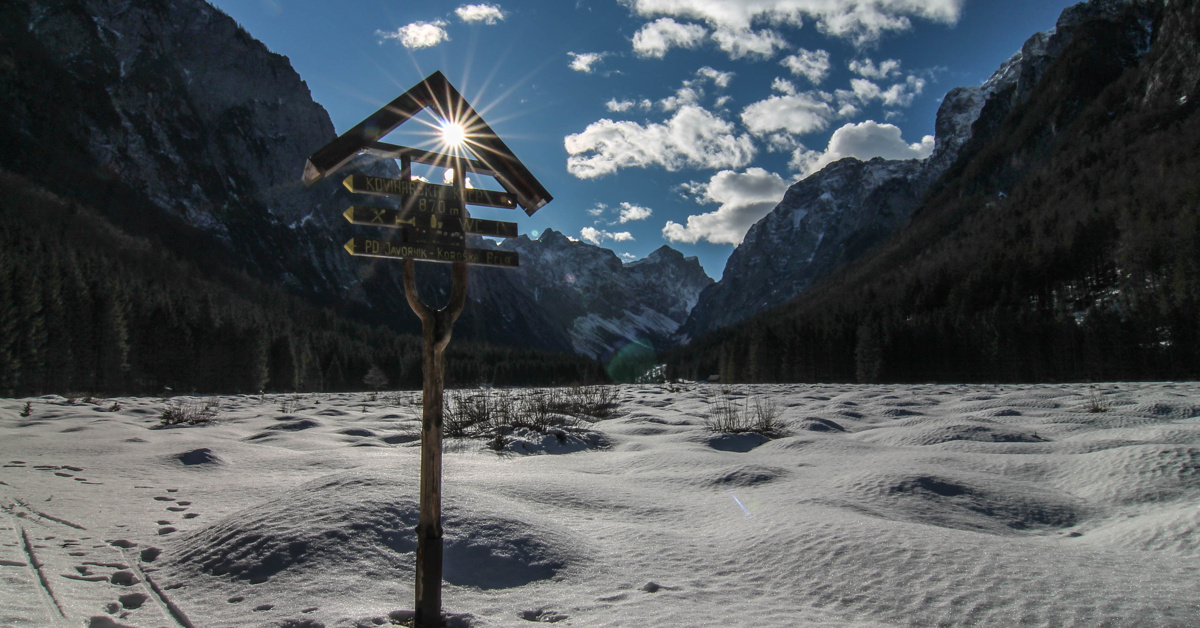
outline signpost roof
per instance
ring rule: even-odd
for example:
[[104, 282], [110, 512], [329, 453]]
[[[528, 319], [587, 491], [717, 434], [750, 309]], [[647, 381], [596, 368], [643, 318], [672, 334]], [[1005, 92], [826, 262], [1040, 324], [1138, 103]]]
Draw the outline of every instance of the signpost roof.
[[464, 146], [475, 158], [468, 169], [478, 172], [487, 170], [530, 216], [553, 198], [537, 179], [443, 75], [437, 71], [313, 154], [307, 162], [303, 178], [306, 185], [311, 185], [336, 171], [360, 152], [383, 152], [395, 148], [377, 141], [428, 107], [442, 119], [456, 122], [462, 126], [468, 139]]

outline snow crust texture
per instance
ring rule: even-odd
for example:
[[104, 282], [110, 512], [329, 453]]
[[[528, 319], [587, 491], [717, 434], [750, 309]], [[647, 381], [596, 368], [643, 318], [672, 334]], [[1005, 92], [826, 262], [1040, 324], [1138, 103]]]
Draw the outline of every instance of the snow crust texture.
[[[1196, 625], [1200, 534], [1200, 383], [1118, 384], [1087, 386], [623, 386], [614, 417], [588, 425], [590, 447], [560, 447], [532, 433], [513, 439], [521, 444], [496, 453], [482, 440], [448, 440], [444, 464], [445, 610], [451, 627], [525, 626], [532, 622], [585, 626], [999, 626]], [[395, 393], [373, 401], [365, 394], [175, 399], [183, 403], [218, 402], [222, 419], [209, 425], [156, 429], [165, 399], [135, 398], [70, 403], [61, 397], [0, 401], [0, 626], [181, 626], [348, 627], [390, 625], [411, 618], [419, 462], [415, 393]], [[772, 405], [788, 428], [785, 437], [711, 433], [704, 422], [718, 400]]]

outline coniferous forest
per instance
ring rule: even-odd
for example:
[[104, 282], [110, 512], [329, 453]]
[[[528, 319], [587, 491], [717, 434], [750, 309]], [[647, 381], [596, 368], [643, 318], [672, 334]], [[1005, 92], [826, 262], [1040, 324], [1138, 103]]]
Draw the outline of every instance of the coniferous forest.
[[[249, 276], [226, 271], [217, 279], [155, 242], [123, 233], [87, 206], [59, 197], [18, 175], [0, 171], [0, 395], [12, 396], [75, 392], [111, 395], [199, 392], [318, 391], [363, 390], [365, 375], [376, 365], [388, 379], [387, 388], [421, 388], [421, 339], [382, 327], [352, 322], [328, 308], [317, 308]], [[446, 376], [449, 386], [589, 383], [606, 379], [602, 367], [585, 358], [460, 342], [448, 346]]]
[[756, 382], [1029, 382], [1179, 379], [1200, 377], [1200, 113], [1194, 100], [1145, 98], [1154, 79], [1155, 51], [1137, 68], [1125, 70], [1101, 23], [1062, 54], [1029, 102], [1001, 119], [991, 142], [968, 145], [959, 161], [933, 187], [905, 227], [865, 257], [781, 307], [763, 313], [734, 328], [698, 340], [667, 356], [671, 376], [696, 379], [719, 373], [723, 381]]

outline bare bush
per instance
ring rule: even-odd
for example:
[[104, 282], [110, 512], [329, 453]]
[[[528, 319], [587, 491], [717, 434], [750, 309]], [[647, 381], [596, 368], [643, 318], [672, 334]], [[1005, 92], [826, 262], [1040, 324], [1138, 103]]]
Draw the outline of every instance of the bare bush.
[[1111, 402], [1101, 399], [1097, 391], [1093, 386], [1090, 390], [1087, 396], [1087, 402], [1085, 406], [1086, 411], [1090, 413], [1099, 413], [1108, 412], [1111, 408]]
[[203, 403], [179, 402], [172, 403], [165, 408], [160, 416], [160, 422], [159, 427], [167, 427], [179, 425], [198, 425], [205, 424], [219, 420], [221, 416], [219, 402], [214, 399], [207, 399]]
[[292, 394], [294, 395], [284, 397], [280, 402], [280, 411], [284, 414], [293, 414], [299, 409], [301, 402], [301, 398], [299, 394]]
[[508, 418], [506, 424], [511, 427], [523, 427], [544, 433], [554, 427], [562, 426], [566, 421], [562, 418], [562, 410], [567, 403], [563, 394], [558, 388], [548, 390], [535, 390], [527, 391], [519, 397], [514, 405], [514, 411]]
[[576, 417], [585, 416], [600, 419], [608, 418], [612, 416], [617, 406], [618, 398], [618, 388], [611, 386], [577, 386], [566, 390], [564, 396], [568, 403], [563, 412]]
[[443, 427], [447, 436], [460, 437], [482, 436], [493, 430], [496, 425], [505, 424], [512, 413], [512, 400], [508, 395], [487, 389], [477, 391], [451, 391], [447, 396], [443, 411]]
[[713, 432], [728, 434], [745, 433], [757, 433], [773, 437], [782, 435], [784, 431], [784, 424], [780, 417], [778, 405], [773, 400], [748, 399], [740, 407], [735, 401], [722, 397], [711, 401], [705, 420], [705, 425]]

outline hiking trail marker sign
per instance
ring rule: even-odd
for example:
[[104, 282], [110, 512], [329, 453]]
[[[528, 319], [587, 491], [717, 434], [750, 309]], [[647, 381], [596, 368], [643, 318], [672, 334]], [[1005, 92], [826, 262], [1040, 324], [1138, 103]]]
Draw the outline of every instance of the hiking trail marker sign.
[[[342, 183], [350, 192], [399, 199], [399, 208], [382, 208], [354, 205], [342, 214], [351, 224], [387, 228], [397, 235], [392, 238], [354, 237], [343, 246], [350, 255], [403, 260], [403, 282], [407, 301], [422, 323], [423, 339], [422, 446], [414, 628], [441, 627], [441, 591], [443, 567], [443, 532], [441, 524], [441, 502], [444, 357], [454, 323], [465, 306], [468, 264], [517, 268], [519, 260], [517, 252], [467, 246], [467, 234], [506, 238], [517, 237], [517, 223], [470, 218], [466, 205], [522, 209], [530, 216], [553, 198], [440, 71], [434, 73], [316, 152], [308, 159], [302, 178], [307, 187], [333, 174], [361, 153], [401, 160], [399, 180], [351, 173]], [[384, 143], [379, 140], [427, 108], [447, 128], [461, 135], [461, 143], [446, 141], [457, 154], [448, 154]], [[452, 289], [448, 306], [437, 311], [422, 302], [416, 290], [415, 260], [452, 263]], [[441, 185], [411, 179], [412, 162], [453, 169], [453, 185]], [[495, 178], [504, 191], [480, 190], [465, 187], [467, 172]]]

